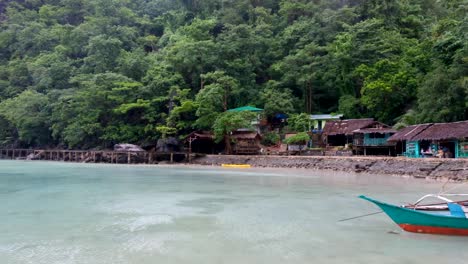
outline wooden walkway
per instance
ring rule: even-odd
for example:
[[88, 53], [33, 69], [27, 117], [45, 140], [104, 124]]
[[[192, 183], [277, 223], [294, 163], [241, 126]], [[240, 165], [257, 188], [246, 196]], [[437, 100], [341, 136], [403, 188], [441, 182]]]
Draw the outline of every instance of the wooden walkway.
[[40, 160], [59, 161], [73, 162], [94, 163], [109, 163], [132, 164], [154, 164], [163, 160], [171, 162], [178, 161], [183, 161], [187, 160], [188, 153], [180, 152], [163, 153], [142, 151], [106, 151], [84, 150], [48, 150], [26, 149], [0, 149], [0, 159]]

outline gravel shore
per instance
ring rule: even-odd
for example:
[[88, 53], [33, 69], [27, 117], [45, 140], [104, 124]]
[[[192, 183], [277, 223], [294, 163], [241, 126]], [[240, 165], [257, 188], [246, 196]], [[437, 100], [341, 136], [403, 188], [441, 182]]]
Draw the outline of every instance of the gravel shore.
[[431, 158], [419, 159], [413, 159], [398, 157], [328, 157], [306, 156], [252, 156], [230, 155], [209, 155], [192, 160], [193, 164], [204, 165], [239, 164], [248, 164], [253, 167], [272, 168], [298, 168], [318, 170], [326, 170], [359, 173], [367, 173], [388, 175], [409, 176], [417, 178], [438, 179], [444, 179], [448, 178], [460, 181], [468, 179], [468, 159], [435, 159]]

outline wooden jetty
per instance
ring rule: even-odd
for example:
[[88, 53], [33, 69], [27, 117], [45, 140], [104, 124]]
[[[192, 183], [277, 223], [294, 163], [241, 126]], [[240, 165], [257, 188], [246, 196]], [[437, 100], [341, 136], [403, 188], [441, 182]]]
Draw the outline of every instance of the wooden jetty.
[[161, 162], [159, 161], [179, 162], [188, 160], [188, 153], [182, 152], [172, 152], [168, 153], [139, 151], [119, 151], [97, 150], [49, 150], [27, 149], [0, 149], [0, 159], [37, 160], [59, 161], [89, 163], [109, 163], [132, 164], [155, 164]]

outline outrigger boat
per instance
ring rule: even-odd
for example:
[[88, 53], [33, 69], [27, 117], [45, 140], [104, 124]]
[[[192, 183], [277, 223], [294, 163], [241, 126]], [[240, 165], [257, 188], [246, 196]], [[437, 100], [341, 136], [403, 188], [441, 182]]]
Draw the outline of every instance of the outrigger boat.
[[[371, 202], [379, 207], [398, 225], [404, 230], [409, 232], [435, 234], [468, 236], [468, 200], [460, 201], [452, 201], [453, 197], [457, 196], [459, 197], [468, 196], [468, 194], [427, 194], [413, 204], [404, 205], [398, 206], [378, 201], [362, 195], [358, 197]], [[443, 201], [439, 203], [423, 204], [423, 201], [434, 198]]]

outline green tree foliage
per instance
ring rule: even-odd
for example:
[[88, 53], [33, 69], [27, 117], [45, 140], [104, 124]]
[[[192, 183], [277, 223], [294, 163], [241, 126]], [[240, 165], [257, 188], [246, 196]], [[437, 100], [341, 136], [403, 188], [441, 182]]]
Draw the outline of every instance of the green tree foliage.
[[[44, 95], [33, 91], [27, 90], [15, 97], [5, 100], [0, 103], [0, 114], [7, 129], [8, 130], [9, 125], [4, 121], [6, 120], [15, 128], [19, 141], [24, 144], [47, 144], [51, 138], [48, 126], [48, 98]], [[7, 136], [14, 136], [14, 133]]]
[[237, 93], [239, 89], [239, 85], [236, 79], [226, 75], [225, 72], [220, 71], [216, 71], [201, 75], [203, 87], [196, 96], [196, 102], [198, 106], [196, 113], [198, 119], [195, 124], [198, 128], [205, 129], [210, 128], [215, 120], [221, 112], [226, 111], [230, 105], [235, 105], [229, 101], [234, 97], [230, 96]]
[[269, 132], [263, 135], [261, 143], [266, 146], [273, 146], [278, 144], [280, 140], [280, 136], [278, 133], [274, 132]]
[[367, 108], [370, 115], [375, 117], [385, 123], [391, 123], [399, 116], [403, 114], [402, 110], [405, 106], [408, 100], [413, 100], [417, 85], [416, 73], [414, 73], [412, 68], [386, 59], [377, 62], [370, 67], [365, 65], [359, 66], [355, 72], [363, 81], [363, 85], [361, 89], [361, 96], [360, 100], [363, 106]]
[[305, 132], [301, 132], [286, 139], [285, 138], [285, 143], [291, 145], [304, 145], [310, 140], [310, 136]]
[[286, 89], [280, 89], [276, 88], [274, 84], [271, 83], [275, 81], [270, 81], [267, 86], [260, 94], [260, 99], [263, 103], [264, 107], [263, 108], [267, 116], [271, 116], [278, 113], [294, 113], [294, 98], [290, 90]]
[[294, 132], [305, 132], [310, 130], [310, 115], [306, 113], [302, 113], [298, 114], [294, 114], [292, 115], [288, 118], [288, 128]]
[[468, 119], [468, 64], [466, 0], [387, 0], [379, 1], [357, 0], [238, 0], [234, 1], [218, 0], [93, 0], [40, 0], [34, 1], [1, 1], [0, 6], [0, 139], [0, 144], [32, 146], [56, 145], [77, 148], [108, 147], [117, 142], [145, 143], [153, 142], [165, 134], [161, 128], [167, 128], [181, 137], [195, 129], [212, 130], [214, 122], [225, 116], [226, 109], [247, 105], [263, 107], [268, 117], [280, 112], [290, 115], [289, 125], [292, 130], [305, 131], [309, 128], [307, 114], [339, 112], [350, 118], [371, 117], [391, 125], [424, 122], [454, 121]]
[[227, 154], [231, 154], [231, 133], [236, 130], [242, 128], [250, 128], [252, 121], [254, 121], [256, 117], [255, 113], [247, 111], [242, 111], [240, 112], [225, 112], [219, 115], [215, 121], [212, 127], [214, 132], [216, 142], [220, 142], [220, 141], [224, 140], [225, 144], [225, 150]]

